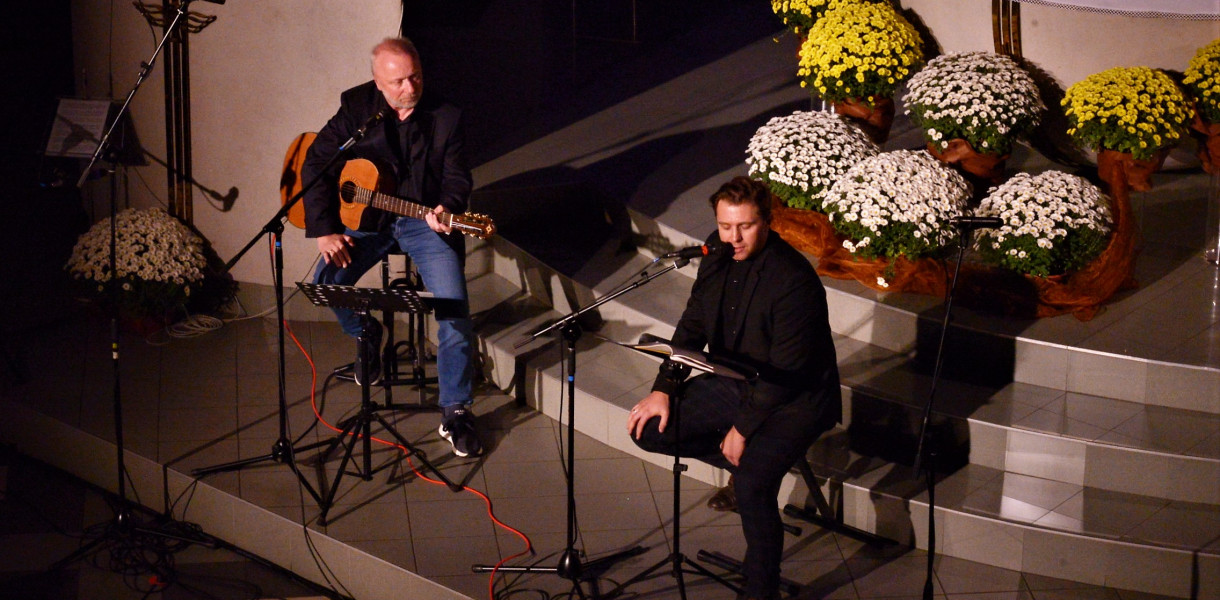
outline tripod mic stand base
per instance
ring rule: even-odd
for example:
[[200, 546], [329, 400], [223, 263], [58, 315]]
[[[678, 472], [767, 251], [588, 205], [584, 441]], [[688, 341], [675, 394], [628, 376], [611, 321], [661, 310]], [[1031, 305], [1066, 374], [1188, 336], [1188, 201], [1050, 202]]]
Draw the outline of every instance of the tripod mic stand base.
[[[201, 530], [198, 532], [201, 537], [139, 525], [131, 508], [124, 499], [118, 501], [124, 503], [116, 509], [114, 518], [108, 523], [95, 525], [88, 528], [82, 538], [89, 538], [92, 534], [92, 530], [98, 530], [95, 538], [84, 544], [68, 555], [52, 564], [47, 570], [53, 572], [111, 548], [117, 547], [127, 549], [152, 546], [171, 551], [193, 544], [209, 548], [217, 548], [217, 542]], [[164, 518], [171, 523], [178, 523], [169, 517]]]

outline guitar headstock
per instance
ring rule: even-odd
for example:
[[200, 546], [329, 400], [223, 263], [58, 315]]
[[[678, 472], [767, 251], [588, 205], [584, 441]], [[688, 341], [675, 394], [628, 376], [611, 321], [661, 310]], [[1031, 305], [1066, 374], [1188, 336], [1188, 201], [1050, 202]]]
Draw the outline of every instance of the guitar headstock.
[[453, 215], [451, 224], [453, 228], [463, 234], [482, 239], [487, 239], [494, 235], [496, 231], [495, 225], [491, 218], [485, 215], [476, 213], [465, 213], [463, 214]]

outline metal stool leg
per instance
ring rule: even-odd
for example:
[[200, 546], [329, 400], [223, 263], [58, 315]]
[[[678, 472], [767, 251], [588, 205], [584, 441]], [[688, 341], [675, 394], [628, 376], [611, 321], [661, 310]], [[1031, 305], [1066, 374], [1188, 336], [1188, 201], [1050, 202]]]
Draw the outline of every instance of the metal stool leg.
[[[427, 352], [426, 345], [425, 316], [420, 314], [408, 313], [405, 339], [399, 341], [395, 336], [395, 326], [392, 313], [383, 313], [383, 323], [387, 334], [383, 357], [383, 385], [387, 405], [393, 404], [392, 387], [400, 385], [414, 385], [418, 395], [416, 405], [393, 405], [401, 408], [428, 410], [437, 410], [438, 406], [426, 404], [426, 385], [438, 383], [437, 377], [426, 375], [426, 364], [431, 360]], [[419, 292], [424, 286], [416, 273], [412, 272], [410, 258], [405, 255], [404, 276], [392, 279], [388, 258], [382, 262], [382, 278], [383, 286], [388, 288], [403, 287]], [[403, 357], [410, 362], [411, 376], [403, 377], [400, 371], [400, 361]]]

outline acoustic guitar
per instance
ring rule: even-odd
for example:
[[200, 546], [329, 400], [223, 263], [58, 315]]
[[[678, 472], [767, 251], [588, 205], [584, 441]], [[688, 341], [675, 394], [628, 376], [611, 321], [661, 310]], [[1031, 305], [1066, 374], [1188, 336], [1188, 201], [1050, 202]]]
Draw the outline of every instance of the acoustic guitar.
[[[382, 178], [376, 165], [367, 159], [353, 159], [346, 162], [339, 176], [340, 218], [346, 227], [358, 231], [364, 210], [369, 207], [421, 220], [434, 209], [379, 191], [391, 187], [387, 178]], [[305, 133], [300, 135], [290, 144], [281, 178], [282, 203], [286, 203], [298, 192], [303, 184], [300, 175], [306, 152], [317, 134]], [[485, 240], [495, 234], [496, 228], [491, 218], [485, 215], [472, 213], [456, 214], [446, 213], [440, 217], [441, 223], [449, 226], [460, 233]], [[299, 202], [289, 210], [288, 221], [297, 227], [304, 228], [304, 206]]]

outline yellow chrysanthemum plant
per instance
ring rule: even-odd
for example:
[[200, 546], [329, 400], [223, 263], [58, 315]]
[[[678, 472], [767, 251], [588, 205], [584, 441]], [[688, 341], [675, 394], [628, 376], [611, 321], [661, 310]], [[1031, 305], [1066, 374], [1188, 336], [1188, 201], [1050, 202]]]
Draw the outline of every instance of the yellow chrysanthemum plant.
[[1188, 95], [1192, 98], [1200, 117], [1210, 123], [1220, 123], [1220, 38], [1197, 50], [1184, 73], [1183, 86]]
[[1145, 67], [1116, 67], [1090, 76], [1068, 88], [1062, 101], [1069, 124], [1068, 134], [1080, 145], [1099, 151], [1109, 150], [1131, 154], [1137, 160], [1154, 160], [1160, 151], [1178, 143], [1185, 133], [1192, 111], [1185, 96], [1174, 81], [1162, 71]]
[[845, 1], [855, 1], [853, 0], [771, 0], [771, 6], [774, 13], [782, 19], [784, 25], [799, 35], [809, 31], [813, 24], [817, 22], [826, 11]]
[[1200, 134], [1197, 154], [1205, 171], [1209, 173], [1220, 173], [1220, 38], [1197, 51], [1184, 73], [1183, 86], [1195, 107], [1195, 115], [1190, 127]]
[[871, 105], [876, 99], [887, 98], [922, 65], [922, 39], [914, 27], [888, 3], [875, 3], [862, 0], [840, 0], [813, 24], [800, 50], [798, 76], [803, 87], [808, 87], [826, 101], [862, 100]]

